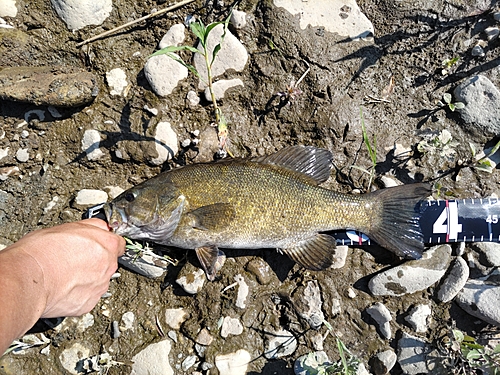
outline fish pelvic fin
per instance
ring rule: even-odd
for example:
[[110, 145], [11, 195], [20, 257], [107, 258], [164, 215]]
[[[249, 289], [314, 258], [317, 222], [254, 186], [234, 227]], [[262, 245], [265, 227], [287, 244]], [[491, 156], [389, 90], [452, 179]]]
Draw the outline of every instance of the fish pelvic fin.
[[381, 246], [393, 252], [399, 256], [412, 259], [417, 259], [421, 258], [424, 248], [424, 240], [420, 224], [420, 218], [419, 203], [431, 194], [431, 185], [424, 183], [416, 183], [389, 188], [382, 189], [369, 194], [366, 198], [372, 199], [375, 206], [380, 211], [378, 217], [372, 222], [372, 226], [366, 234]]
[[310, 182], [317, 185], [326, 181], [330, 176], [333, 157], [332, 153], [328, 150], [319, 148], [312, 146], [305, 146], [297, 145], [282, 149], [273, 154], [252, 159], [252, 161], [264, 164], [271, 164], [283, 167], [306, 176], [310, 179]]
[[301, 242], [291, 244], [291, 245], [281, 249], [281, 251], [289, 256], [293, 260], [304, 268], [317, 271], [325, 269], [329, 267], [333, 264], [336, 245], [336, 240], [331, 236], [324, 234], [317, 234], [314, 236]]
[[224, 253], [215, 246], [205, 246], [203, 247], [199, 247], [195, 249], [199, 262], [200, 260], [201, 265], [205, 272], [208, 280], [213, 281], [217, 273], [222, 267], [225, 261], [226, 257]]

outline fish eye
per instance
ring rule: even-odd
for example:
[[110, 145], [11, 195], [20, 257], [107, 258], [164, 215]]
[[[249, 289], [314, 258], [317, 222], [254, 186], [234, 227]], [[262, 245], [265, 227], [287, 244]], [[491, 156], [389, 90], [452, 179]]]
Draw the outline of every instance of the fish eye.
[[125, 200], [129, 202], [131, 202], [135, 200], [135, 195], [132, 193], [127, 193], [124, 197]]

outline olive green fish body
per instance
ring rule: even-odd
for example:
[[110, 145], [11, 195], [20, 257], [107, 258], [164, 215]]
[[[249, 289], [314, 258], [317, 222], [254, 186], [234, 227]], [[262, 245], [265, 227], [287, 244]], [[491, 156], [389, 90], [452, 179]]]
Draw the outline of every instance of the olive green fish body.
[[431, 192], [427, 184], [415, 184], [386, 189], [363, 195], [345, 195], [317, 186], [328, 179], [333, 158], [329, 151], [312, 147], [294, 146], [265, 157], [242, 160], [235, 159], [215, 163], [191, 165], [165, 172], [124, 192], [105, 207], [108, 222], [117, 234], [167, 245], [196, 250], [199, 259], [209, 278], [214, 279], [222, 253], [218, 248], [278, 248], [304, 267], [315, 270], [327, 268], [333, 261], [336, 239], [322, 232], [340, 229], [359, 230], [383, 246], [399, 255], [414, 258], [420, 257], [424, 247], [416, 205]]

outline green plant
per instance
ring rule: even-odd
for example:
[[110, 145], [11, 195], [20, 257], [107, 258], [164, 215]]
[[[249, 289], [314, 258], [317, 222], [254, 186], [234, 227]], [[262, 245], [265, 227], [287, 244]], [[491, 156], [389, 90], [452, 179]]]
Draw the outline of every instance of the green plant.
[[443, 67], [442, 72], [441, 70], [442, 75], [447, 75], [449, 71], [460, 59], [459, 57], [455, 57], [451, 59], [446, 59], [442, 61], [442, 65]]
[[372, 171], [356, 166], [351, 167], [362, 171], [370, 175], [367, 191], [369, 191], [374, 177], [377, 163], [376, 140], [376, 135], [373, 136], [373, 146], [369, 138], [366, 130], [362, 108], [360, 108], [360, 114], [362, 131], [363, 141], [365, 144], [370, 158], [372, 163], [371, 170]]
[[461, 109], [465, 108], [465, 104], [461, 102], [452, 102], [452, 95], [449, 93], [444, 93], [442, 97], [442, 101], [439, 101], [438, 104], [440, 106], [446, 106], [453, 112], [457, 109]]
[[[496, 166], [496, 163], [489, 158], [497, 152], [500, 147], [500, 141], [498, 141], [492, 149], [485, 155], [478, 158], [474, 161], [470, 163], [470, 166], [478, 170], [489, 173], [492, 173]], [[476, 153], [475, 146], [471, 143], [469, 143], [470, 148], [472, 153], [472, 158], [475, 159], [476, 157]]]
[[134, 253], [134, 263], [139, 258], [144, 256], [142, 255], [147, 255], [155, 259], [164, 260], [173, 265], [177, 266], [179, 261], [170, 257], [166, 255], [161, 256], [154, 253], [147, 242], [145, 246], [141, 243], [132, 240], [124, 236], [126, 243], [126, 249]]
[[445, 346], [453, 358], [451, 365], [452, 374], [482, 374], [486, 368], [490, 375], [500, 375], [500, 344], [493, 348], [486, 347], [477, 343], [475, 339], [459, 330], [453, 329], [449, 338], [450, 340]]
[[[220, 153], [224, 154], [226, 152], [232, 155], [227, 148], [228, 138], [228, 129], [227, 122], [217, 102], [213, 88], [213, 81], [212, 66], [224, 40], [230, 19], [231, 12], [225, 21], [215, 22], [205, 26], [202, 21], [190, 22], [190, 31], [197, 37], [201, 45], [201, 50], [194, 47], [185, 45], [181, 46], [168, 46], [154, 53], [152, 56], [165, 54], [171, 58], [184, 66], [208, 86], [214, 111], [215, 123], [217, 127], [219, 142]], [[202, 77], [196, 68], [192, 65], [187, 63], [176, 54], [179, 51], [187, 51], [201, 54], [204, 58], [205, 63], [207, 70], [207, 77]], [[208, 43], [208, 37], [211, 31], [218, 25], [224, 25], [224, 30], [219, 42], [211, 52]]]

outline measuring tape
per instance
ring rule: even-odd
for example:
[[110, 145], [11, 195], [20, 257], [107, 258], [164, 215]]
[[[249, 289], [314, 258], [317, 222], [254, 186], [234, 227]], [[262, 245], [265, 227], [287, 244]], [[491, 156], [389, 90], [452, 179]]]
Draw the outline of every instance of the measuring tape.
[[[500, 242], [500, 200], [496, 198], [484, 198], [480, 199], [467, 199], [422, 201], [418, 208], [420, 215], [420, 225], [425, 243], [432, 244], [459, 242]], [[334, 234], [338, 245], [370, 245], [370, 239], [362, 233], [354, 231], [339, 231]]]
[[[425, 244], [435, 244], [457, 242], [500, 242], [500, 200], [496, 198], [484, 198], [480, 199], [441, 200], [423, 201], [419, 204], [418, 210], [420, 214], [420, 224]], [[333, 235], [336, 239], [338, 245], [371, 245], [370, 239], [365, 234], [355, 231], [335, 231]], [[102, 204], [89, 208], [82, 217], [87, 218], [96, 217], [106, 221]]]

